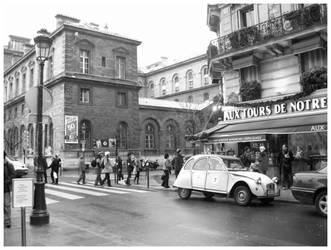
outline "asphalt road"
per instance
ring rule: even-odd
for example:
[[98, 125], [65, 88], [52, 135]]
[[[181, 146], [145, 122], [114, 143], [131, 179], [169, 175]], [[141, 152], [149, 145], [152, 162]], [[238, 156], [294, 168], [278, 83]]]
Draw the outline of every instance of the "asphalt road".
[[[99, 192], [105, 196], [97, 196], [79, 193], [69, 189], [73, 187], [83, 190], [81, 186], [72, 186], [72, 180], [67, 179], [69, 186], [60, 183], [59, 187], [64, 187], [64, 190], [50, 185], [45, 189], [81, 196], [82, 198], [74, 200], [70, 200], [46, 194], [49, 199], [57, 199], [56, 203], [48, 204], [48, 211], [50, 215], [50, 224], [39, 227], [29, 225], [29, 216], [31, 209], [27, 209], [27, 245], [60, 246], [322, 246], [327, 246], [327, 219], [321, 217], [316, 214], [313, 207], [299, 204], [279, 202], [266, 206], [262, 205], [258, 202], [254, 202], [248, 207], [237, 206], [232, 200], [217, 197], [207, 200], [199, 193], [193, 193], [189, 200], [181, 200], [174, 191], [151, 190], [143, 193], [131, 192], [123, 190], [123, 194], [101, 192], [101, 188], [84, 190]], [[13, 224], [12, 228], [4, 230], [4, 246], [20, 245], [20, 210], [16, 209], [13, 212]]]

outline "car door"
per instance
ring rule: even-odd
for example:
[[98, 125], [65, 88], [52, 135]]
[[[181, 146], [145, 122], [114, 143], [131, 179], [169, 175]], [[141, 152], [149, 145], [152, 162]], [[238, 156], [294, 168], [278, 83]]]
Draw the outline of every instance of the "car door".
[[195, 163], [192, 168], [192, 173], [191, 177], [192, 183], [192, 188], [195, 189], [205, 189], [206, 173], [209, 167], [208, 160], [207, 156], [202, 158], [198, 159]]
[[228, 177], [228, 172], [226, 167], [224, 163], [221, 159], [213, 157], [210, 157], [209, 162], [209, 168], [207, 172], [206, 181], [206, 190], [215, 191], [223, 193], [227, 193]]

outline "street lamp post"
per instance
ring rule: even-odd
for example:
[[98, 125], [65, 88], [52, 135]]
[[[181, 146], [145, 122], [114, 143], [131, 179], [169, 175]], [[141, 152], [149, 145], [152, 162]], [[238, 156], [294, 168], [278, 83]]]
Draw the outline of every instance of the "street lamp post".
[[43, 225], [49, 223], [49, 214], [47, 210], [45, 198], [45, 184], [43, 178], [44, 169], [43, 165], [44, 161], [42, 149], [42, 140], [43, 136], [42, 131], [42, 124], [43, 102], [43, 76], [44, 62], [48, 59], [50, 48], [52, 42], [51, 39], [46, 32], [39, 31], [37, 36], [34, 40], [35, 43], [36, 59], [38, 61], [40, 68], [40, 81], [38, 86], [37, 105], [37, 151], [38, 155], [37, 166], [37, 176], [36, 181], [34, 184], [34, 204], [32, 213], [30, 216], [30, 225]]

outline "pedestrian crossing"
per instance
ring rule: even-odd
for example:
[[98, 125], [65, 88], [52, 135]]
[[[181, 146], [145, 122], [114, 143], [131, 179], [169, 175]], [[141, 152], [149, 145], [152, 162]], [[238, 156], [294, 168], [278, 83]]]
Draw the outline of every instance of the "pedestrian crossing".
[[51, 184], [45, 184], [45, 189], [46, 201], [46, 205], [55, 204], [64, 200], [74, 200], [83, 199], [89, 197], [89, 196], [100, 197], [112, 195], [120, 195], [137, 194], [141, 194], [148, 193], [151, 191], [127, 188], [117, 187], [106, 187], [108, 186], [100, 187], [95, 187], [93, 182], [89, 182], [80, 185], [74, 182], [62, 182], [57, 185]]

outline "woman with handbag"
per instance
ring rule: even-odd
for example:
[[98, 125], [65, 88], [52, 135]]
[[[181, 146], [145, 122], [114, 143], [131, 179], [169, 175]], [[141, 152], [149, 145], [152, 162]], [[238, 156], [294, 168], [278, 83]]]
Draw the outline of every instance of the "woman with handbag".
[[164, 156], [165, 162], [164, 160], [163, 168], [164, 174], [162, 176], [162, 183], [161, 185], [166, 188], [169, 188], [169, 175], [171, 170], [171, 166], [172, 166], [171, 162], [169, 158], [169, 154], [167, 152]]

